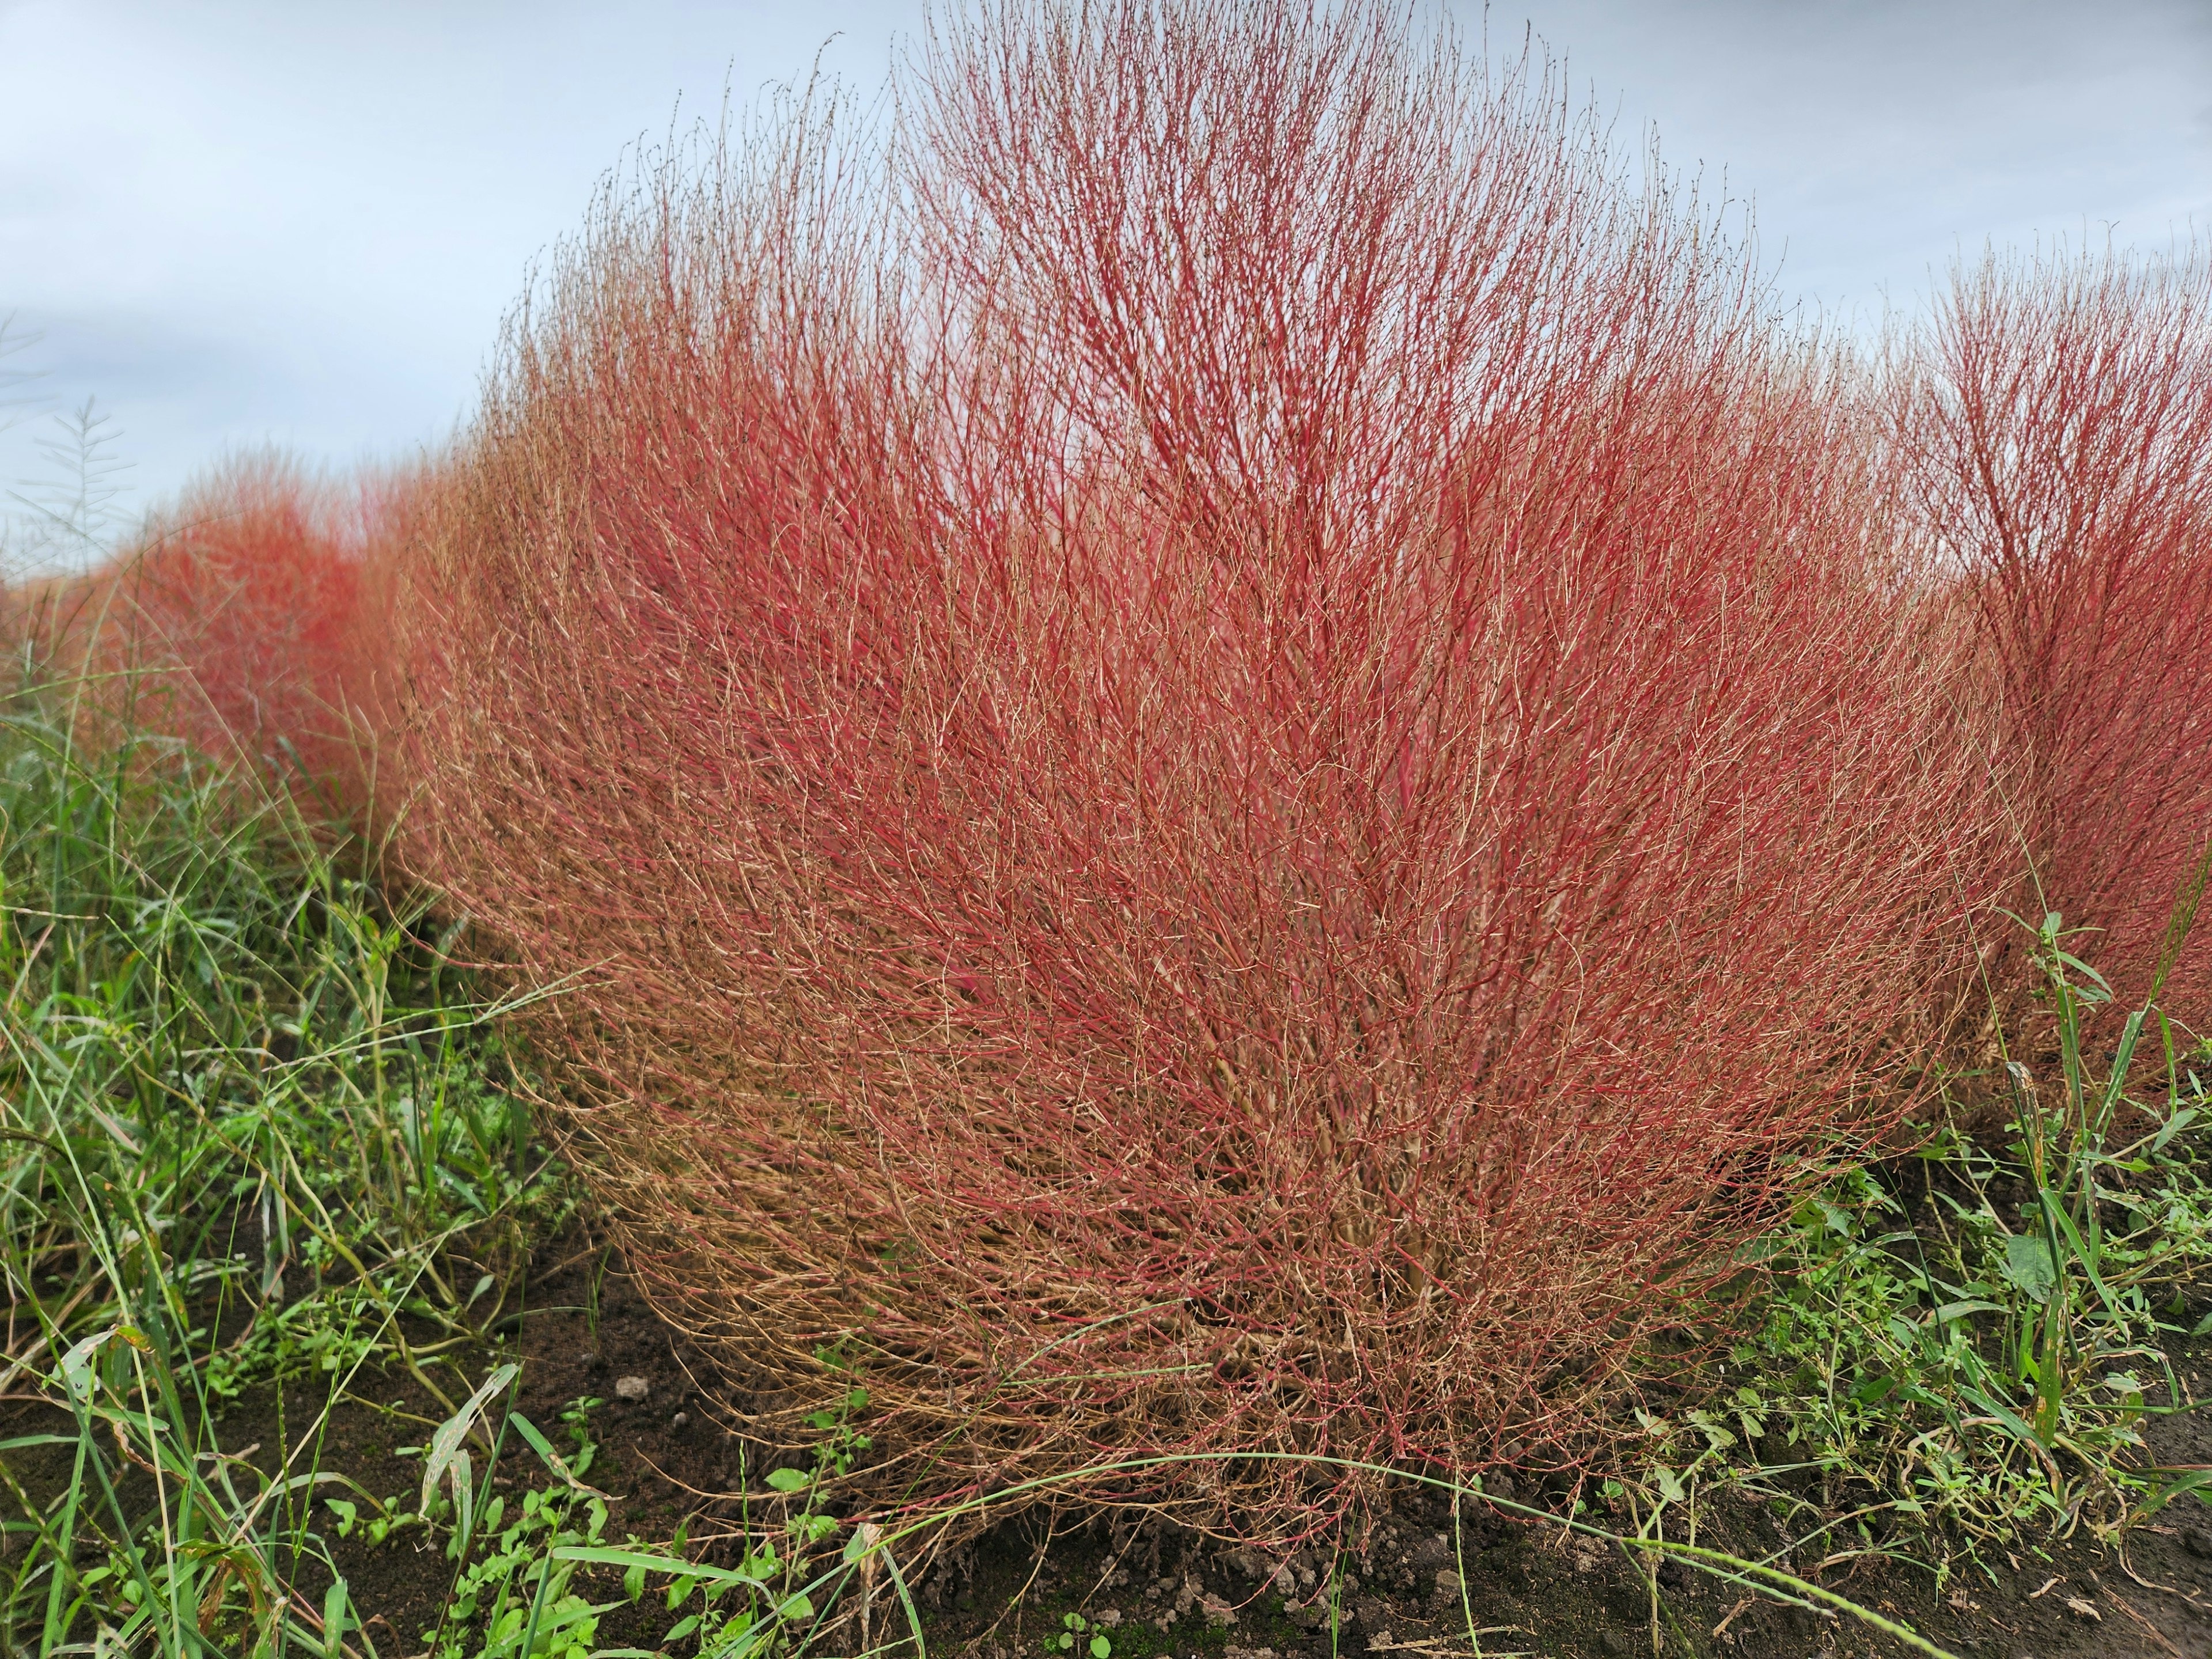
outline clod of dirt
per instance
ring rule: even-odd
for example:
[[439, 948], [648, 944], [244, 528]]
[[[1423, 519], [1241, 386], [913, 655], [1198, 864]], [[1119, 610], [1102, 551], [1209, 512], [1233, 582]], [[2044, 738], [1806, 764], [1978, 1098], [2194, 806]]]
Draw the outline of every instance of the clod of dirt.
[[650, 1391], [649, 1380], [641, 1376], [628, 1375], [618, 1378], [614, 1385], [617, 1396], [626, 1403], [637, 1404], [646, 1400]]
[[1259, 1579], [1266, 1577], [1269, 1570], [1267, 1562], [1258, 1552], [1247, 1548], [1231, 1550], [1224, 1558], [1229, 1565], [1247, 1579]]

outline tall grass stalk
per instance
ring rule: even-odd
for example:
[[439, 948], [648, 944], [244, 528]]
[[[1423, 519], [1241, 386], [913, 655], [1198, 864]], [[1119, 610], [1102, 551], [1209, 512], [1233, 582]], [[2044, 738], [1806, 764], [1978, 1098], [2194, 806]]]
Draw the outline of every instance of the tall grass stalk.
[[[318, 1496], [361, 1490], [321, 1462], [330, 1409], [374, 1360], [391, 1359], [441, 1401], [455, 1388], [441, 1364], [491, 1322], [562, 1190], [530, 1145], [528, 1115], [496, 1085], [488, 1017], [419, 934], [420, 913], [389, 910], [349, 870], [360, 852], [306, 819], [285, 796], [174, 744], [136, 736], [93, 751], [78, 740], [69, 688], [46, 684], [15, 695], [0, 720], [0, 1271], [8, 1310], [0, 1395], [32, 1429], [0, 1444], [10, 1504], [0, 1571], [0, 1650], [202, 1653], [361, 1651], [345, 1583], [331, 1572], [314, 1518]], [[223, 1449], [216, 1419], [244, 1391], [280, 1381], [279, 1441], [254, 1457]], [[297, 1589], [311, 1575], [330, 1584], [319, 1602]]]

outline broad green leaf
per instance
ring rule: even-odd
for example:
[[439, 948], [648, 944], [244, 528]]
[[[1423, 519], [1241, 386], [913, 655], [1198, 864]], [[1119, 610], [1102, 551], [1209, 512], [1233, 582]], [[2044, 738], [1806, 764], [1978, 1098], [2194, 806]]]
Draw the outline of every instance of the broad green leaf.
[[1944, 1324], [1975, 1312], [2004, 1312], [2004, 1308], [2000, 1304], [1980, 1299], [1966, 1299], [1946, 1304], [1936, 1309], [1931, 1318], [1937, 1324]]
[[2039, 1304], [2047, 1301], [2058, 1279], [2046, 1242], [2041, 1237], [2026, 1234], [2014, 1234], [2007, 1239], [2005, 1256], [2001, 1270], [2009, 1282]]
[[337, 1577], [325, 1592], [323, 1608], [323, 1640], [325, 1654], [335, 1656], [343, 1651], [343, 1639], [349, 1623], [357, 1624], [358, 1620], [349, 1620], [348, 1585], [343, 1577]]

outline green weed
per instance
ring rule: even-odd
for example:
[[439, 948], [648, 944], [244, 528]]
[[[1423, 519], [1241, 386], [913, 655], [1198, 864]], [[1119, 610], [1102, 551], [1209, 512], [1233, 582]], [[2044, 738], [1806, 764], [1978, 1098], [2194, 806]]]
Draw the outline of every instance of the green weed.
[[[471, 1346], [500, 1310], [528, 1249], [570, 1202], [562, 1177], [531, 1144], [527, 1112], [501, 1089], [490, 1016], [418, 935], [419, 914], [391, 914], [286, 798], [152, 738], [88, 754], [76, 743], [66, 696], [52, 690], [15, 696], [0, 724], [0, 1263], [9, 1313], [0, 1396], [50, 1401], [41, 1428], [0, 1443], [0, 1463], [65, 1462], [67, 1477], [32, 1487], [11, 1472], [0, 1590], [0, 1650], [216, 1653], [344, 1650], [359, 1622], [341, 1578], [313, 1603], [296, 1590], [304, 1563], [320, 1559], [318, 1499], [380, 1504], [320, 1462], [328, 1410], [369, 1367], [394, 1363], [450, 1405], [447, 1356]], [[223, 1451], [214, 1426], [222, 1411], [258, 1384], [313, 1378], [324, 1405], [286, 1419], [258, 1458]]]
[[2048, 1080], [2008, 1058], [2000, 1081], [2012, 1121], [1994, 1138], [1947, 1127], [1901, 1164], [1843, 1172], [1757, 1250], [1764, 1293], [1726, 1352], [1723, 1386], [1695, 1388], [1696, 1403], [1671, 1418], [1640, 1413], [1651, 1440], [1647, 1463], [1603, 1494], [1638, 1515], [1639, 1530], [1692, 1513], [1699, 1487], [1729, 1486], [1768, 1501], [1803, 1528], [1786, 1553], [1832, 1567], [1868, 1553], [1918, 1559], [1945, 1577], [1951, 1557], [2066, 1536], [2084, 1523], [2107, 1534], [2203, 1483], [2202, 1472], [2161, 1469], [2144, 1437], [2151, 1418], [2196, 1407], [2169, 1354], [2212, 1326], [2187, 1319], [2191, 1288], [2212, 1264], [2212, 1162], [2207, 1156], [2206, 1056], [2191, 1058], [2153, 1002], [2127, 1015], [2101, 1064], [2093, 1063], [2085, 1032], [2111, 992], [2052, 915], [2033, 927], [2051, 1059]]

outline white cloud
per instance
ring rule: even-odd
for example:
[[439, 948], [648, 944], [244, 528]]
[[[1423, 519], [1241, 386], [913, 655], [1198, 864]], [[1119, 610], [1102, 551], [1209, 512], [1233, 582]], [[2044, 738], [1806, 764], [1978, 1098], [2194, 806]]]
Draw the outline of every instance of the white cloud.
[[[1884, 295], [1909, 305], [1958, 252], [2064, 235], [2160, 247], [2212, 213], [2212, 14], [2197, 0], [1498, 0], [1488, 14], [1492, 39], [1518, 38], [1524, 23], [1566, 55], [1576, 86], [1593, 88], [1629, 131], [1653, 126], [1670, 161], [1703, 167], [1755, 200], [1763, 248], [1780, 263], [1784, 292], [1869, 313]], [[1480, 8], [1454, 7], [1476, 27]]]
[[[449, 429], [472, 401], [480, 367], [534, 257], [574, 224], [593, 185], [629, 143], [665, 132], [673, 120], [719, 109], [726, 81], [740, 102], [763, 82], [805, 75], [815, 58], [861, 83], [881, 79], [894, 31], [920, 22], [920, 0], [837, 0], [803, 9], [781, 4], [237, 4], [32, 0], [0, 7], [0, 317], [40, 337], [15, 362], [40, 372], [33, 388], [49, 410], [94, 395], [116, 415], [140, 502], [160, 500], [216, 453], [273, 441], [332, 465], [404, 452]], [[34, 465], [35, 422], [0, 434], [0, 479]]]

